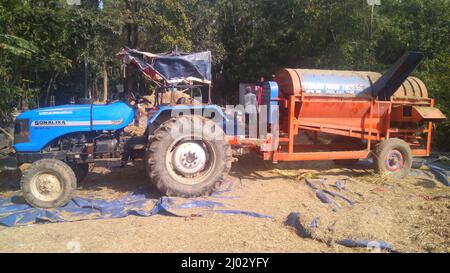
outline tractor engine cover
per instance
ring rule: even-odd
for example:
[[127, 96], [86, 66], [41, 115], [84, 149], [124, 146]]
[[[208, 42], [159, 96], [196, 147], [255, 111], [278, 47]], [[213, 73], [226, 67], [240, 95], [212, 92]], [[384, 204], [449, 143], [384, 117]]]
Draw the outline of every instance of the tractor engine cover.
[[65, 105], [35, 109], [22, 113], [17, 117], [16, 126], [14, 149], [19, 152], [36, 152], [41, 150], [50, 142], [61, 137], [75, 133], [84, 133], [96, 131], [112, 131], [119, 130], [124, 128], [133, 121], [135, 113], [133, 108], [124, 102], [119, 101], [110, 104], [102, 105], [92, 104], [94, 105]]

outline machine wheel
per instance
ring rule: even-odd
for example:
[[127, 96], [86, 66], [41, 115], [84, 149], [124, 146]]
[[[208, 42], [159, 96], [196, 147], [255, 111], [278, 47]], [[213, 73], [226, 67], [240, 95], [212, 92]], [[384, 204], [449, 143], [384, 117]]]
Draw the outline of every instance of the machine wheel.
[[409, 145], [404, 141], [400, 139], [394, 138], [383, 141], [377, 145], [374, 158], [374, 168], [376, 172], [390, 177], [399, 178], [403, 178], [408, 175], [412, 165], [413, 158], [411, 149]]
[[77, 164], [75, 163], [70, 165], [73, 171], [74, 172], [78, 183], [82, 182], [87, 176], [89, 172], [89, 164], [87, 163], [83, 163]]
[[77, 187], [75, 174], [69, 165], [59, 160], [53, 159], [42, 159], [35, 162], [26, 170], [21, 179], [21, 189], [25, 199], [31, 206], [42, 208], [55, 208], [60, 207], [69, 202]]
[[[170, 196], [190, 197], [194, 197], [211, 194], [216, 187], [223, 181], [231, 166], [231, 149], [228, 143], [224, 138], [223, 130], [217, 124], [210, 120], [197, 116], [183, 116], [169, 120], [161, 125], [150, 138], [145, 162], [147, 171], [150, 178], [155, 184], [160, 191]], [[184, 130], [186, 124], [191, 124], [190, 129]], [[212, 131], [215, 136], [219, 136], [219, 138], [214, 138], [210, 136]], [[178, 132], [175, 137], [174, 132]], [[211, 131], [207, 128], [212, 128]]]
[[333, 160], [334, 164], [340, 166], [352, 166], [358, 163], [359, 161], [359, 159], [343, 159], [339, 160]]

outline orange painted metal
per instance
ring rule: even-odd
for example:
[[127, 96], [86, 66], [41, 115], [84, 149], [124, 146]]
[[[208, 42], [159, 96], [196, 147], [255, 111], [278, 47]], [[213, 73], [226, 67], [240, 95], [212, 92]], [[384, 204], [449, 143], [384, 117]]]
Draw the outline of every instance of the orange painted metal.
[[422, 98], [428, 98], [428, 91], [424, 83], [419, 79], [415, 77], [409, 76], [400, 87], [394, 94], [393, 97], [398, 98], [411, 98], [415, 99]]
[[[428, 124], [428, 133], [427, 137], [426, 152], [426, 156], [428, 156], [430, 155], [431, 145], [431, 139], [433, 126], [431, 121], [429, 121]], [[430, 106], [433, 107], [434, 107], [435, 101], [433, 100], [431, 100], [431, 102]]]
[[289, 126], [289, 130], [288, 135], [289, 133], [289, 140], [288, 151], [291, 155], [294, 151], [294, 137], [297, 133], [295, 130], [295, 124], [296, 120], [295, 111], [295, 96], [293, 95], [291, 95], [289, 101], [289, 118], [288, 122]]
[[421, 106], [413, 106], [412, 109], [412, 120], [418, 122], [422, 120], [437, 121], [441, 120], [445, 120], [446, 118], [443, 114], [439, 109], [433, 107]]
[[[265, 160], [271, 159], [275, 162], [282, 161], [315, 160], [346, 159], [363, 159], [368, 156], [373, 148], [374, 141], [378, 142], [384, 139], [392, 137], [399, 137], [410, 143], [414, 156], [429, 156], [431, 129], [431, 121], [426, 129], [418, 129], [409, 121], [402, 119], [402, 123], [411, 124], [411, 128], [391, 127], [395, 107], [400, 104], [414, 107], [418, 102], [409, 99], [400, 101], [379, 101], [367, 98], [342, 98], [294, 95], [289, 95], [286, 103], [280, 106], [288, 106], [282, 110], [284, 122], [280, 124], [287, 124], [287, 127], [280, 126], [280, 133], [286, 133], [287, 137], [280, 138], [280, 148], [276, 151], [263, 153]], [[366, 148], [362, 150], [356, 150], [351, 145], [340, 147], [343, 151], [335, 151], [333, 145], [318, 145], [310, 145], [307, 152], [304, 146], [295, 144], [295, 138], [304, 131], [318, 132], [349, 137], [366, 141]], [[432, 100], [420, 99], [420, 107], [433, 107]], [[427, 134], [426, 143], [424, 149], [418, 142], [422, 141], [421, 134]], [[310, 151], [316, 147], [318, 151]]]
[[[301, 111], [298, 119], [301, 125], [319, 125], [331, 129], [347, 129], [352, 128], [353, 131], [361, 131], [368, 132], [371, 127], [376, 132], [382, 131], [385, 128], [386, 122], [385, 118], [390, 106], [389, 102], [383, 102], [377, 101], [373, 103], [371, 99], [361, 100], [356, 101], [351, 98], [342, 99], [314, 100], [314, 98], [309, 97], [301, 103]], [[372, 114], [372, 118], [369, 117], [371, 108], [373, 110]]]
[[306, 160], [310, 161], [321, 160], [346, 159], [364, 159], [368, 157], [370, 151], [364, 150], [359, 151], [338, 151], [316, 152], [301, 152], [293, 153], [279, 152], [273, 154], [273, 161], [277, 162], [278, 161], [299, 161]]
[[386, 114], [386, 122], [387, 122], [384, 133], [385, 134], [385, 138], [388, 139], [390, 138], [390, 130], [391, 124], [392, 108], [392, 104], [389, 104], [389, 108]]
[[[284, 69], [275, 76], [280, 89], [280, 97], [277, 99], [280, 111], [279, 124], [279, 136], [275, 150], [262, 149], [262, 145], [254, 140], [253, 145], [260, 146], [264, 160], [281, 161], [317, 160], [348, 159], [363, 159], [368, 157], [376, 143], [389, 138], [401, 138], [410, 145], [414, 156], [429, 156], [431, 147], [432, 121], [440, 120], [445, 118], [439, 110], [434, 107], [434, 100], [428, 98], [428, 92], [424, 84], [417, 78], [409, 77], [389, 101], [379, 101], [373, 98], [365, 96], [330, 95], [305, 93], [300, 80], [300, 72], [294, 69]], [[320, 143], [318, 135], [322, 133], [348, 139], [353, 139], [353, 143], [336, 143], [332, 142], [328, 144]], [[310, 133], [313, 144], [301, 144], [297, 141], [306, 133]], [[265, 147], [274, 146], [271, 138], [266, 138], [264, 142]]]
[[396, 104], [393, 108], [391, 120], [397, 122], [413, 122], [415, 123], [423, 121], [436, 121], [445, 120], [446, 118], [440, 110], [436, 108], [430, 106], [430, 104], [426, 105], [421, 104], [421, 105], [400, 104]]
[[425, 157], [429, 156], [429, 151], [426, 149], [412, 149], [412, 152], [413, 156], [420, 157]]
[[298, 76], [294, 69], [283, 69], [278, 72], [276, 76], [276, 81], [280, 89], [282, 89], [285, 94], [294, 95], [300, 95], [301, 91], [301, 84], [299, 80], [298, 81]]

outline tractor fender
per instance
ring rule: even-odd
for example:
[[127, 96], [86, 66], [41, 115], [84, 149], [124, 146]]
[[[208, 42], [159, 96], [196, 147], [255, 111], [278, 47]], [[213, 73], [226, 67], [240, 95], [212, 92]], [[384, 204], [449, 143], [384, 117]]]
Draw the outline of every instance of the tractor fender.
[[173, 117], [180, 115], [180, 113], [186, 114], [186, 113], [203, 116], [206, 118], [211, 119], [223, 127], [228, 120], [228, 118], [220, 107], [216, 105], [177, 105], [175, 106], [165, 105], [159, 107], [156, 113], [149, 119], [147, 124], [149, 136], [155, 130], [163, 123]]

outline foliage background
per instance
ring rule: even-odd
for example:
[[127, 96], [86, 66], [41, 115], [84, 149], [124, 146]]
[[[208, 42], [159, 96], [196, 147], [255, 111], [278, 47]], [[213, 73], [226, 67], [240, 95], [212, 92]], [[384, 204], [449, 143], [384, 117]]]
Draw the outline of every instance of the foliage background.
[[[256, 81], [261, 76], [269, 78], [281, 67], [294, 67], [385, 71], [391, 65], [407, 50], [417, 50], [425, 53], [426, 59], [415, 73], [426, 83], [432, 97], [436, 99], [439, 108], [450, 118], [450, 97], [448, 87], [450, 83], [450, 0], [381, 0], [381, 5], [375, 7], [372, 29], [370, 22], [371, 9], [366, 0], [128, 0], [81, 0], [81, 5], [69, 5], [67, 0], [0, 0], [0, 119], [3, 124], [11, 120], [11, 113], [18, 107], [20, 101], [31, 107], [48, 105], [50, 96], [55, 95], [57, 104], [67, 103], [72, 96], [80, 97], [84, 95], [84, 58], [89, 62], [89, 87], [94, 96], [100, 94], [103, 70], [108, 72], [111, 90], [119, 83], [123, 83], [122, 71], [115, 55], [123, 45], [147, 51], [159, 52], [172, 50], [176, 45], [183, 51], [212, 50], [214, 60], [214, 102], [219, 104], [234, 103], [238, 82]], [[450, 132], [450, 123], [446, 121], [438, 124], [434, 144], [442, 150], [450, 150], [447, 139]], [[147, 87], [137, 76], [132, 88], [144, 93]]]

